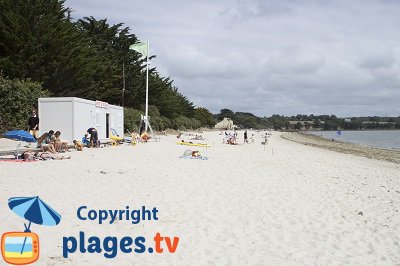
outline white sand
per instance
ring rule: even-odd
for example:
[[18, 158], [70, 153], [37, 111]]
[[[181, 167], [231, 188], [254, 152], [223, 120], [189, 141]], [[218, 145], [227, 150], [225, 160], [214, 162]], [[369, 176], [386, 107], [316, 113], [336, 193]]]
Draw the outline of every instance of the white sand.
[[[394, 265], [400, 263], [400, 165], [306, 146], [281, 139], [276, 132], [265, 149], [261, 144], [260, 133], [256, 133], [256, 144], [232, 146], [221, 144], [221, 138], [217, 132], [204, 134], [213, 148], [199, 148], [209, 161], [182, 159], [178, 158], [187, 147], [177, 145], [175, 136], [163, 137], [159, 143], [140, 144], [135, 147], [125, 146], [94, 149], [70, 153], [72, 160], [29, 163], [0, 163], [0, 233], [22, 230], [24, 220], [12, 213], [7, 206], [8, 198], [18, 196], [39, 196], [62, 215], [62, 221], [57, 227], [45, 227], [32, 224], [32, 230], [39, 234], [41, 242], [41, 256], [38, 265], [333, 265]], [[162, 253], [124, 254], [120, 252], [115, 259], [105, 259], [102, 254], [74, 253], [67, 259], [62, 258], [62, 236], [78, 236], [79, 231], [84, 231], [87, 236], [147, 237], [148, 246], [156, 231], [168, 236], [180, 236], [180, 241], [175, 254]], [[76, 216], [76, 210], [81, 204], [93, 209], [124, 209], [128, 204], [132, 210], [143, 205], [148, 208], [157, 207], [159, 211], [159, 221], [144, 221], [134, 226], [129, 221], [100, 225], [93, 221], [80, 221]]]

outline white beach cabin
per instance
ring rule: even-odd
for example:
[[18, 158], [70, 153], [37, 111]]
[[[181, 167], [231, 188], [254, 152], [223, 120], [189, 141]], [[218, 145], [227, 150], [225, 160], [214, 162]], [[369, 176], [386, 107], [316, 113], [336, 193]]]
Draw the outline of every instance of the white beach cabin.
[[39, 124], [40, 134], [53, 130], [61, 132], [61, 139], [70, 143], [74, 140], [81, 140], [84, 135], [89, 128], [93, 127], [97, 129], [99, 140], [109, 139], [112, 134], [112, 128], [119, 136], [123, 136], [124, 128], [124, 114], [123, 107], [112, 105], [105, 102], [88, 100], [74, 97], [52, 97], [50, 98], [38, 98], [38, 107], [40, 123]]

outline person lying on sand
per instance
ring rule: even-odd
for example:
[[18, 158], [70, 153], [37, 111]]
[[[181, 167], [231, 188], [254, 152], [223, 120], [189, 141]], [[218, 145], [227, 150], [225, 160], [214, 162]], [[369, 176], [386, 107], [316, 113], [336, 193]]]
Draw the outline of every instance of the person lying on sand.
[[67, 159], [71, 159], [71, 156], [65, 156], [48, 152], [38, 152], [36, 153], [32, 151], [26, 151], [22, 154], [22, 158], [25, 160], [47, 160], [51, 159], [58, 160]]
[[199, 151], [187, 149], [187, 151], [186, 149], [183, 155], [185, 157], [200, 157], [201, 155]]
[[29, 150], [24, 152], [23, 152], [21, 156], [22, 159], [26, 161], [29, 161], [36, 160], [35, 156], [34, 155], [35, 153], [33, 151]]
[[35, 154], [36, 157], [43, 160], [47, 160], [52, 159], [56, 160], [71, 159], [71, 156], [66, 156], [59, 154], [55, 154], [47, 152], [39, 152]]
[[197, 157], [201, 156], [201, 155], [199, 151], [192, 151], [191, 156], [193, 157]]
[[183, 153], [183, 155], [179, 157], [182, 158], [197, 159], [206, 160], [209, 158], [202, 156], [200, 152], [196, 150], [192, 150], [188, 149]]

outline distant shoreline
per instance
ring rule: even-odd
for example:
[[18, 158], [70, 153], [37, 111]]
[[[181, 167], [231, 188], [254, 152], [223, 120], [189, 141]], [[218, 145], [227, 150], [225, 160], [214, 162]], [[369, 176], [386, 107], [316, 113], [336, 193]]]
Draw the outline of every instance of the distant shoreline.
[[347, 154], [351, 154], [368, 158], [373, 159], [388, 161], [393, 163], [400, 164], [400, 151], [373, 147], [350, 143], [336, 140], [334, 141], [318, 136], [310, 134], [300, 133], [284, 133], [280, 136], [284, 139], [305, 145], [316, 147], [338, 152]]

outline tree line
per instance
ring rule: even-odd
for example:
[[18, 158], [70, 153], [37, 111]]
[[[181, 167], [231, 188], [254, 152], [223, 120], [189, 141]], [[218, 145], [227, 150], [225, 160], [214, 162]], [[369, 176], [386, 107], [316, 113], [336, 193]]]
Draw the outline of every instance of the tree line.
[[[63, 97], [79, 97], [92, 100], [99, 100], [118, 105], [124, 105], [126, 114], [125, 125], [128, 130], [136, 129], [138, 114], [143, 113], [145, 98], [145, 61], [139, 53], [129, 49], [130, 45], [140, 41], [129, 27], [125, 27], [123, 23], [112, 25], [105, 19], [97, 19], [91, 16], [82, 18], [75, 21], [71, 18], [72, 11], [63, 0], [0, 0], [0, 65], [3, 96], [8, 97], [8, 101], [18, 99], [30, 91], [21, 88], [36, 87], [40, 89], [20, 101], [27, 103], [16, 111], [8, 105], [3, 105], [1, 111], [0, 130], [14, 129], [26, 123], [26, 119], [4, 122], [5, 118], [11, 116], [15, 111], [21, 112], [15, 117], [29, 116], [30, 107], [35, 105], [36, 97], [46, 96]], [[212, 115], [206, 108], [198, 108], [174, 86], [172, 77], [163, 77], [153, 66], [149, 70], [149, 90], [150, 118], [155, 129], [174, 128], [178, 129], [204, 127], [212, 127], [215, 123]], [[125, 71], [125, 92], [122, 96], [123, 82], [123, 64]], [[150, 55], [149, 60], [155, 59], [155, 55]]]
[[348, 130], [379, 129], [400, 129], [400, 117], [382, 117], [376, 116], [340, 118], [334, 115], [303, 115], [299, 114], [295, 116], [286, 116], [275, 114], [269, 117], [259, 117], [251, 113], [241, 112], [235, 112], [229, 109], [221, 109], [219, 113], [214, 115], [215, 119], [219, 121], [226, 117], [232, 119], [235, 125], [241, 128], [266, 129], [272, 128], [276, 130], [299, 130], [308, 129], [331, 130], [337, 130], [341, 129]]

